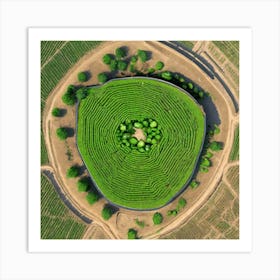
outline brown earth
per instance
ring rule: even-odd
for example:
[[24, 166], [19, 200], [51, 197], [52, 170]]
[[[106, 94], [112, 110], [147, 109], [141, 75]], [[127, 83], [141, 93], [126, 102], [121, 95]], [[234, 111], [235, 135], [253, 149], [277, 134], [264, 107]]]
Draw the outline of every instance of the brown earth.
[[[212, 80], [197, 66], [193, 62], [174, 50], [158, 42], [127, 42], [105, 42], [97, 48], [85, 55], [65, 76], [50, 95], [47, 100], [43, 118], [43, 129], [51, 167], [52, 166], [62, 190], [81, 213], [90, 218], [105, 231], [110, 238], [127, 238], [127, 229], [136, 228], [139, 236], [143, 238], [157, 238], [161, 235], [169, 232], [186, 222], [208, 199], [218, 186], [227, 167], [228, 159], [233, 141], [235, 125], [238, 121], [238, 114], [236, 114], [231, 100], [222, 86], [216, 79]], [[74, 135], [65, 141], [60, 141], [56, 136], [56, 129], [62, 126], [72, 128], [76, 127], [75, 119], [76, 107], [67, 106], [62, 102], [61, 98], [69, 84], [78, 85], [77, 78], [77, 73], [81, 71], [89, 71], [92, 76], [84, 85], [97, 84], [97, 73], [108, 71], [108, 67], [102, 63], [102, 56], [106, 53], [113, 53], [116, 48], [122, 46], [128, 46], [130, 55], [135, 54], [138, 49], [144, 49], [152, 52], [152, 59], [141, 67], [143, 72], [160, 60], [164, 62], [165, 68], [171, 71], [178, 72], [188, 77], [210, 93], [219, 116], [221, 133], [213, 138], [224, 143], [224, 149], [216, 154], [211, 160], [213, 165], [207, 174], [199, 173], [195, 179], [201, 183], [197, 189], [186, 189], [181, 196], [187, 200], [187, 206], [175, 217], [167, 217], [167, 211], [176, 208], [178, 202], [178, 198], [166, 206], [158, 210], [164, 217], [163, 223], [158, 226], [152, 226], [152, 216], [157, 211], [134, 211], [121, 209], [108, 221], [102, 220], [100, 213], [107, 201], [103, 198], [91, 207], [85, 199], [86, 194], [78, 192], [76, 184], [78, 179], [67, 179], [65, 175], [68, 168], [74, 164], [83, 165], [77, 149]], [[66, 115], [62, 118], [53, 118], [50, 112], [55, 106], [67, 110]], [[145, 222], [145, 227], [141, 228], [136, 225], [135, 219]]]

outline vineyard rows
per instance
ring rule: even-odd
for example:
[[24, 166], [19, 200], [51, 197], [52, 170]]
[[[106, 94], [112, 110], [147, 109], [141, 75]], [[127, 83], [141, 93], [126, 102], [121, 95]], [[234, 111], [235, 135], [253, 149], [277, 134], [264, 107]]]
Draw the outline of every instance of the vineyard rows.
[[41, 239], [80, 239], [83, 235], [86, 229], [86, 225], [78, 220], [63, 203], [59, 197], [51, 183], [47, 180], [45, 176], [41, 175]]

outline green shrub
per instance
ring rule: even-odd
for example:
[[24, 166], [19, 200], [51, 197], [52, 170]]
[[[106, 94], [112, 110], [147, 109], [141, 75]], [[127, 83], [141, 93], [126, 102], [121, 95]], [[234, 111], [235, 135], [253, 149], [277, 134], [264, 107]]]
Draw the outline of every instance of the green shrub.
[[196, 188], [199, 184], [197, 181], [193, 180], [192, 180], [190, 184], [190, 186], [192, 189]]
[[171, 72], [167, 71], [166, 71], [162, 73], [161, 76], [162, 78], [169, 81], [172, 80], [172, 76]]
[[124, 71], [126, 70], [128, 65], [127, 64], [125, 61], [118, 61], [117, 67], [119, 69], [117, 70]]
[[119, 60], [125, 57], [126, 56], [126, 52], [124, 48], [120, 47], [121, 48], [117, 48], [115, 51], [116, 58]]
[[57, 108], [53, 108], [52, 113], [52, 115], [56, 117], [60, 117], [61, 115], [61, 110], [60, 109], [56, 107]]
[[148, 55], [146, 51], [142, 50], [138, 50], [137, 53], [138, 56], [143, 63], [147, 61], [148, 59]]
[[130, 72], [134, 73], [135, 71], [135, 66], [132, 64], [130, 64], [129, 69]]
[[148, 71], [149, 74], [151, 74], [155, 72], [155, 69], [153, 68], [149, 68]]
[[91, 205], [92, 205], [98, 201], [99, 200], [99, 196], [98, 193], [94, 192], [89, 192], [86, 197], [87, 202]]
[[219, 134], [220, 133], [220, 129], [215, 123], [214, 128], [214, 134]]
[[105, 54], [102, 59], [104, 64], [109, 65], [110, 65], [111, 62], [113, 58], [112, 57], [110, 54]]
[[144, 221], [140, 221], [137, 219], [135, 219], [135, 222], [139, 227], [144, 228], [145, 226], [145, 225]]
[[187, 203], [185, 199], [182, 197], [181, 197], [178, 202], [178, 208], [181, 209], [185, 207]]
[[128, 231], [127, 235], [128, 239], [137, 239], [137, 231], [131, 228], [128, 230]]
[[158, 225], [162, 223], [163, 219], [163, 217], [161, 213], [157, 212], [153, 215], [153, 221], [154, 225]]
[[190, 90], [194, 89], [193, 88], [193, 85], [190, 81], [187, 85]]
[[206, 158], [202, 158], [200, 165], [200, 166], [209, 167], [211, 166], [211, 161], [205, 157]]
[[116, 71], [117, 70], [118, 62], [115, 60], [111, 60], [110, 65], [110, 70], [112, 71]]
[[87, 81], [88, 78], [86, 73], [85, 72], [81, 72], [79, 73], [78, 74], [78, 80], [79, 82], [83, 82]]
[[84, 192], [88, 191], [88, 190], [90, 187], [90, 182], [88, 177], [83, 177], [85, 178], [81, 178], [77, 183], [79, 193], [80, 192]]
[[164, 63], [162, 61], [158, 61], [155, 66], [155, 69], [158, 70], [162, 70], [164, 67]]
[[222, 147], [222, 143], [214, 141], [210, 144], [209, 148], [213, 151], [218, 151], [222, 150], [223, 146]]
[[176, 209], [172, 209], [174, 210], [169, 210], [167, 213], [168, 216], [176, 216], [178, 213]]
[[113, 209], [111, 207], [107, 206], [105, 206], [102, 211], [102, 213], [101, 213], [104, 220], [109, 220], [113, 214]]
[[57, 129], [56, 132], [57, 137], [61, 140], [65, 140], [68, 136], [67, 129], [63, 127], [61, 127]]
[[62, 101], [67, 105], [73, 106], [76, 102], [77, 101], [75, 93], [69, 92], [67, 91], [62, 97]]
[[101, 83], [105, 83], [108, 79], [107, 75], [105, 73], [102, 73], [98, 74], [98, 81]]
[[70, 167], [67, 171], [67, 175], [66, 173], [67, 178], [74, 178], [78, 176], [80, 171], [79, 167], [77, 166], [74, 166]]
[[203, 166], [200, 165], [199, 170], [200, 172], [207, 173], [209, 172], [209, 169], [207, 167]]
[[81, 88], [76, 91], [76, 96], [79, 101], [87, 97], [88, 93], [88, 89], [84, 87]]
[[137, 56], [132, 56], [130, 60], [131, 62], [131, 64], [135, 64], [137, 62], [138, 58]]

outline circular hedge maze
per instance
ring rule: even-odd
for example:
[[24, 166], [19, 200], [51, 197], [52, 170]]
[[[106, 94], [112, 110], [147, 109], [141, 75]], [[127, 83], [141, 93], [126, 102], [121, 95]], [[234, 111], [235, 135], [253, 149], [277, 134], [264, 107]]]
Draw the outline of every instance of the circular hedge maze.
[[[84, 162], [92, 178], [100, 192], [112, 203], [118, 206], [138, 210], [148, 210], [162, 207], [172, 200], [176, 195], [180, 193], [192, 177], [195, 168], [203, 145], [205, 134], [205, 114], [196, 101], [186, 92], [166, 82], [154, 79], [138, 77], [112, 80], [101, 86], [90, 88], [88, 97], [80, 101], [77, 116], [77, 145]], [[134, 135], [136, 128], [142, 130], [144, 140]]]

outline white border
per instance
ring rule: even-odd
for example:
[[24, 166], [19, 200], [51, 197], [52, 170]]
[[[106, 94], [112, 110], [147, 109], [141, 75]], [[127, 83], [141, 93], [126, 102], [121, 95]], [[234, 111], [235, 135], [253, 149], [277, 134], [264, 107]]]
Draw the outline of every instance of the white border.
[[[251, 89], [252, 79], [251, 73], [252, 69], [251, 62], [252, 53], [251, 38], [251, 29], [245, 28], [121, 28], [29, 28], [29, 51], [28, 67], [29, 96], [28, 100], [29, 108], [29, 141], [29, 163], [29, 224], [28, 247], [29, 252], [250, 252], [252, 248], [252, 179], [252, 151], [251, 147], [252, 139], [252, 93]], [[235, 240], [117, 240], [40, 240], [40, 233], [40, 108], [40, 40], [149, 40], [240, 40], [240, 46], [240, 155], [240, 240]]]

